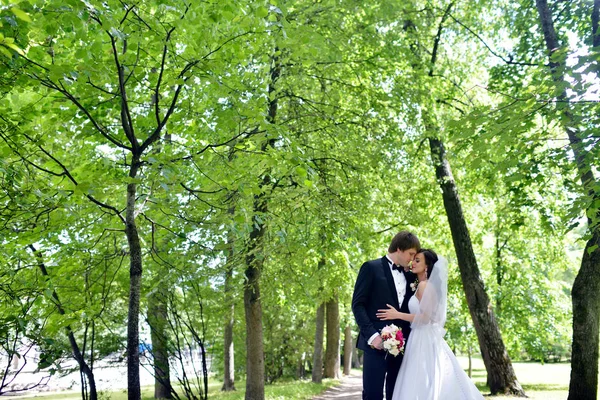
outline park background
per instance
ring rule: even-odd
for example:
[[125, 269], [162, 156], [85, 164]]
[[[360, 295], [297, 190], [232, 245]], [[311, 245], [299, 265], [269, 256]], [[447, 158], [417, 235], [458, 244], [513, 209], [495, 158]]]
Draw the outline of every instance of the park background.
[[[352, 288], [361, 263], [384, 255], [393, 234], [407, 228], [450, 261], [449, 301], [446, 340], [462, 360], [478, 362], [482, 393], [522, 395], [552, 388], [568, 399], [597, 399], [600, 299], [598, 95], [600, 1], [400, 1], [304, 0], [300, 1], [26, 0], [0, 4], [0, 394], [31, 393], [68, 372], [77, 372], [80, 397], [94, 399], [111, 395], [99, 382], [105, 365], [119, 365], [130, 400], [142, 397], [141, 377], [149, 371], [157, 389], [143, 398], [207, 398], [235, 388], [234, 398], [261, 399], [278, 385], [290, 385], [285, 399], [306, 385], [317, 393], [361, 361], [354, 349], [356, 326], [350, 310]], [[561, 361], [566, 381], [522, 385], [512, 363], [539, 368]]]

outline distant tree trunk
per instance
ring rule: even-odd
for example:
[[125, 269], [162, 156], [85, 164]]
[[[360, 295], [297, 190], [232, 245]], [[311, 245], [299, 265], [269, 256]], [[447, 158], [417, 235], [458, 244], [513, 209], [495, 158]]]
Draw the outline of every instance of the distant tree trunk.
[[468, 375], [471, 379], [472, 377], [472, 349], [470, 345], [468, 347]]
[[326, 333], [327, 331], [326, 343], [324, 377], [329, 378], [340, 379], [340, 333], [339, 306], [338, 295], [336, 294], [325, 304], [326, 312]]
[[225, 275], [225, 297], [224, 301], [226, 305], [225, 315], [224, 338], [224, 381], [221, 391], [235, 391], [234, 376], [234, 352], [233, 333], [235, 305], [233, 297], [233, 286], [232, 282], [234, 253], [233, 246], [233, 239], [230, 234], [228, 237], [228, 256]]
[[344, 348], [343, 375], [350, 375], [353, 350], [352, 327], [349, 325], [347, 325], [344, 331]]
[[303, 352], [301, 355], [300, 359], [299, 359], [296, 371], [296, 379], [299, 380], [303, 379], [305, 375], [305, 359], [306, 353]]
[[165, 293], [169, 288], [161, 285], [156, 291], [149, 296], [148, 305], [148, 321], [151, 331], [152, 353], [154, 362], [155, 392], [154, 397], [157, 399], [172, 399], [172, 389], [170, 381], [170, 373], [168, 345], [166, 331], [167, 323], [167, 307]]
[[481, 351], [488, 375], [488, 385], [493, 395], [500, 393], [521, 396], [526, 396], [516, 377], [511, 361], [504, 344], [487, 294], [479, 270], [456, 186], [445, 151], [443, 144], [439, 139], [429, 138], [432, 159], [436, 170], [436, 176], [442, 191], [444, 204], [452, 235], [460, 272], [469, 309], [479, 341]]
[[316, 316], [316, 323], [314, 348], [313, 357], [312, 382], [318, 383], [322, 383], [323, 373], [323, 343], [325, 323], [325, 304], [321, 303], [317, 309]]
[[354, 339], [353, 344], [352, 363], [352, 368], [358, 369], [361, 368], [361, 363], [359, 354], [360, 350], [356, 348], [358, 337], [358, 336]]
[[[315, 334], [315, 338], [313, 356], [312, 382], [321, 384], [323, 376], [323, 350], [325, 322], [325, 303], [320, 303], [316, 311]], [[320, 257], [318, 264], [318, 270], [322, 269], [325, 265], [326, 261], [324, 257]], [[322, 231], [320, 235], [323, 235]]]
[[[86, 376], [89, 386], [90, 400], [98, 400], [95, 378], [92, 370], [85, 360], [81, 350], [74, 335], [71, 325], [67, 325], [65, 329], [67, 333], [73, 356], [79, 365], [80, 372]], [[37, 250], [33, 245], [28, 245], [29, 248], [37, 259], [39, 268], [42, 275], [48, 280], [50, 279], [44, 260], [42, 252]], [[52, 296], [60, 315], [65, 315], [66, 313], [61, 301], [55, 289], [52, 289]]]
[[[536, 0], [536, 5], [549, 58], [550, 71], [558, 93], [556, 107], [560, 114], [559, 120], [569, 139], [569, 145], [575, 156], [576, 165], [583, 188], [590, 198], [590, 208], [586, 211], [591, 237], [586, 244], [579, 271], [572, 288], [573, 335], [570, 384], [568, 400], [596, 400], [598, 391], [598, 374], [600, 318], [600, 227], [596, 224], [599, 217], [598, 208], [593, 206], [600, 200], [596, 187], [598, 184], [593, 175], [586, 143], [581, 139], [579, 130], [574, 120], [566, 89], [569, 85], [564, 76], [566, 65], [566, 55], [554, 54], [562, 48], [558, 40], [551, 11], [546, 0]], [[592, 12], [592, 38], [593, 46], [600, 46], [600, 35], [598, 28], [600, 1], [595, 0]]]

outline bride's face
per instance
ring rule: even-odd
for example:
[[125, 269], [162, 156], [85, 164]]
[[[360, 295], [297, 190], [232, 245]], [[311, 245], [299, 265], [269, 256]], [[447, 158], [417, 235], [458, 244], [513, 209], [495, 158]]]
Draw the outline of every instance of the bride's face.
[[416, 274], [422, 273], [422, 272], [426, 271], [426, 268], [425, 257], [423, 253], [418, 253], [415, 257], [415, 258], [412, 264], [412, 272]]

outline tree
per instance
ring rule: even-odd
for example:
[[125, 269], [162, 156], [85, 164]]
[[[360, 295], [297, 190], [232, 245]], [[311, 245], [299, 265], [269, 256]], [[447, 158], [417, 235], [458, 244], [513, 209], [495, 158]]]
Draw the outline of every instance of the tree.
[[[569, 138], [569, 144], [574, 156], [581, 185], [590, 201], [586, 211], [590, 236], [586, 244], [579, 272], [573, 286], [572, 294], [573, 304], [573, 340], [571, 377], [569, 391], [569, 399], [596, 399], [598, 390], [598, 368], [600, 337], [600, 217], [598, 203], [600, 199], [599, 185], [594, 176], [591, 163], [592, 152], [588, 152], [584, 134], [580, 133], [572, 111], [569, 106], [569, 99], [566, 88], [570, 85], [565, 79], [564, 72], [566, 68], [566, 53], [560, 44], [554, 25], [552, 13], [546, 0], [536, 0], [540, 23], [547, 49], [551, 76], [556, 87], [555, 92], [560, 123]], [[593, 30], [590, 34], [594, 48], [600, 46], [600, 38], [598, 32], [598, 17], [600, 2], [595, 1], [591, 17]]]

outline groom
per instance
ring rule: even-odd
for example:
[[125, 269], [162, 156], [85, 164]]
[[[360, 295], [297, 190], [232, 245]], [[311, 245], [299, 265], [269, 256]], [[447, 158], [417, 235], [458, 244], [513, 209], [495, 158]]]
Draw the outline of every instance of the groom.
[[416, 279], [414, 274], [408, 270], [409, 264], [414, 258], [421, 244], [415, 235], [407, 231], [401, 231], [392, 239], [387, 255], [380, 259], [368, 261], [362, 265], [355, 284], [352, 302], [352, 309], [359, 328], [359, 335], [357, 341], [357, 347], [364, 351], [363, 380], [363, 387], [362, 398], [366, 400], [383, 400], [383, 388], [385, 379], [386, 399], [391, 399], [403, 356], [402, 354], [395, 357], [391, 355], [386, 356], [380, 332], [383, 327], [392, 323], [401, 328], [405, 339], [409, 339], [410, 323], [402, 320], [382, 321], [377, 319], [376, 314], [378, 309], [386, 309], [388, 303], [400, 311], [408, 313], [408, 301], [414, 293], [410, 285]]

